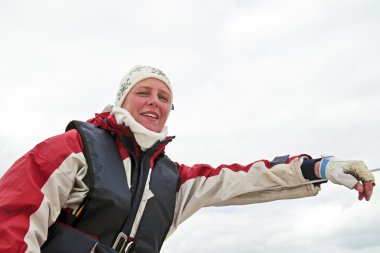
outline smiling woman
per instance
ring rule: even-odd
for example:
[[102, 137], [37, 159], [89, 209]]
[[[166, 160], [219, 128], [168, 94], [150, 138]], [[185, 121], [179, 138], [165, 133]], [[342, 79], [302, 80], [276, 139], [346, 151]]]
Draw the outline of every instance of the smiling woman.
[[171, 99], [171, 94], [167, 85], [163, 82], [157, 79], [153, 78], [147, 78], [137, 83], [131, 90], [127, 95], [121, 107], [129, 111], [132, 116], [135, 120], [146, 128], [152, 131], [157, 132], [161, 132], [164, 126], [169, 115]]
[[250, 204], [282, 199], [300, 198], [316, 195], [320, 189], [320, 183], [312, 184], [310, 180], [322, 178], [358, 191], [360, 199], [370, 200], [375, 179], [362, 161], [337, 161], [331, 158], [312, 159], [309, 155], [283, 156], [270, 161], [264, 159], [245, 165], [236, 163], [214, 167], [201, 163], [190, 166], [173, 161], [165, 154], [165, 147], [175, 137], [168, 137], [166, 124], [173, 101], [173, 89], [168, 77], [159, 69], [148, 66], [136, 66], [130, 70], [122, 80], [114, 105], [107, 106], [105, 110], [86, 122], [76, 121], [70, 122], [65, 133], [45, 140], [15, 162], [0, 180], [0, 252], [41, 252], [48, 253], [67, 252], [86, 253], [90, 252], [105, 253], [127, 252], [140, 253], [158, 253], [167, 237], [173, 233], [179, 225], [203, 207]]

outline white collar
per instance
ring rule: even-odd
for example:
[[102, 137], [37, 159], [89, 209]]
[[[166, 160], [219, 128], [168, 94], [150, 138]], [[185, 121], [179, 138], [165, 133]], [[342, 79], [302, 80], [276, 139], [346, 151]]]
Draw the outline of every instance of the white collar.
[[158, 141], [164, 140], [167, 136], [168, 128], [165, 126], [161, 132], [159, 133], [149, 130], [137, 122], [129, 112], [121, 107], [113, 106], [111, 111], [111, 115], [115, 115], [114, 116], [118, 124], [123, 124], [131, 129], [133, 133], [138, 144], [141, 148], [144, 151], [150, 148]]

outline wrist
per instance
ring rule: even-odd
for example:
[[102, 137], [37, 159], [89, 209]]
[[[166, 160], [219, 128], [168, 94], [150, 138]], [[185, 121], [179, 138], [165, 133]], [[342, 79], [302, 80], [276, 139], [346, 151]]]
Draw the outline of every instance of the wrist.
[[316, 176], [316, 177], [321, 178], [320, 173], [320, 166], [321, 162], [319, 161], [318, 161], [314, 164], [314, 172]]

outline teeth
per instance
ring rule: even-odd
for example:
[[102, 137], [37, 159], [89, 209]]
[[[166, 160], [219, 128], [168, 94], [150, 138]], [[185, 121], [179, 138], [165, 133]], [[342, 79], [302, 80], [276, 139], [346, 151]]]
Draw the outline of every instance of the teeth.
[[153, 114], [148, 113], [146, 114], [143, 115], [149, 117], [156, 119], [157, 119], [157, 116]]

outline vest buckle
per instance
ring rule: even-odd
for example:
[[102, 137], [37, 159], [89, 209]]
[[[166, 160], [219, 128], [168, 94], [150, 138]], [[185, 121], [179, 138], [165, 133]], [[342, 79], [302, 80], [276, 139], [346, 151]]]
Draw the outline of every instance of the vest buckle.
[[113, 249], [119, 253], [133, 253], [133, 252], [135, 245], [134, 241], [123, 232], [120, 232], [117, 237], [112, 247]]

